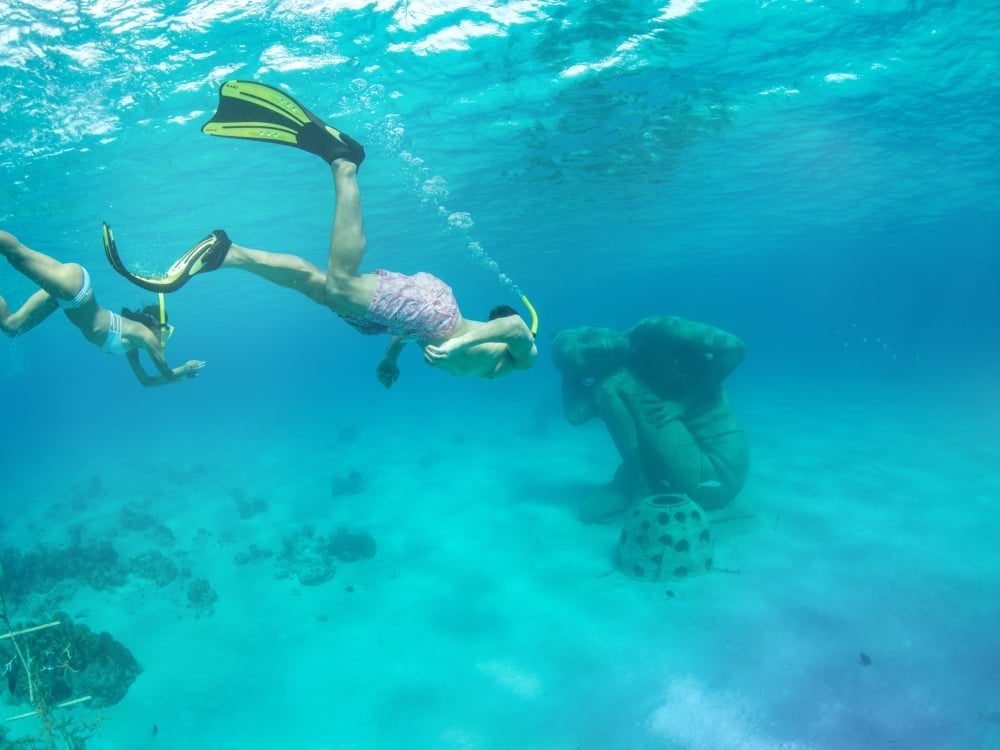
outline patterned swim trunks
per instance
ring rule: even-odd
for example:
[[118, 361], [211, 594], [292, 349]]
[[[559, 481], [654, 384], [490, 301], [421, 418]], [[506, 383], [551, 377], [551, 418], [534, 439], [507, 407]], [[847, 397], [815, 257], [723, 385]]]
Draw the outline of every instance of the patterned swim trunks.
[[349, 324], [363, 334], [368, 335], [388, 334], [410, 338], [423, 342], [432, 342], [442, 339], [453, 330], [460, 317], [459, 309], [451, 288], [438, 278], [423, 272], [411, 276], [379, 269], [375, 271], [377, 278], [373, 299], [365, 313], [359, 315], [341, 316]]

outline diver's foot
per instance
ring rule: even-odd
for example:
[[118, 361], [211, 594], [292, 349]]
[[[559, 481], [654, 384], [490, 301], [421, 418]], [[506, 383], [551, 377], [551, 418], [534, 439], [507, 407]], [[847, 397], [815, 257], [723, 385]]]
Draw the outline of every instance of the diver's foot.
[[331, 170], [335, 177], [351, 177], [357, 174], [358, 166], [353, 162], [343, 158], [339, 158], [330, 162]]
[[222, 266], [233, 243], [224, 230], [219, 229], [212, 232], [190, 250], [187, 255], [195, 255], [194, 261], [188, 271], [189, 276], [199, 272], [206, 272], [216, 270]]
[[343, 159], [359, 167], [365, 158], [365, 151], [362, 145], [348, 135], [324, 123], [317, 119], [313, 124], [315, 128], [306, 126], [299, 135], [300, 147], [318, 155], [330, 164], [337, 160]]

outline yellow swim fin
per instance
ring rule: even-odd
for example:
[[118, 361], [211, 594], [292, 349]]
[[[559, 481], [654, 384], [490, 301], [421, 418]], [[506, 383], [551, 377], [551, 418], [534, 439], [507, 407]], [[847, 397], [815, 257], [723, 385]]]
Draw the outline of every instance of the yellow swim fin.
[[157, 276], [143, 276], [129, 271], [121, 260], [111, 228], [107, 223], [103, 223], [102, 228], [105, 253], [110, 265], [121, 275], [139, 287], [156, 293], [167, 293], [179, 290], [193, 275], [219, 269], [232, 243], [224, 230], [215, 230], [188, 250], [181, 258], [174, 262], [165, 274]]
[[215, 114], [202, 128], [203, 133], [216, 136], [260, 141], [295, 147], [319, 156], [329, 163], [338, 158], [343, 158], [359, 166], [366, 156], [362, 145], [349, 136], [329, 126], [286, 93], [268, 85], [252, 81], [230, 80], [221, 86], [219, 104]]

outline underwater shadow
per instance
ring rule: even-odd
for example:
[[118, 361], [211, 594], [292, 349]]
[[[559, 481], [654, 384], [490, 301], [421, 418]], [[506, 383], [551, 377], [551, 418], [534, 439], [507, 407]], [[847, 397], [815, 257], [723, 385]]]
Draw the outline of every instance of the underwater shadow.
[[590, 481], [564, 481], [550, 480], [538, 477], [523, 477], [512, 483], [511, 494], [516, 502], [539, 505], [568, 508], [577, 511], [586, 498], [602, 487], [605, 483]]

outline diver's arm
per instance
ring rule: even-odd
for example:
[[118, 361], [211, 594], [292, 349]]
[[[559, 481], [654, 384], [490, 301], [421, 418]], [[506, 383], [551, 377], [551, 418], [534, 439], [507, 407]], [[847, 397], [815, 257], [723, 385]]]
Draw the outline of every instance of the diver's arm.
[[398, 336], [393, 336], [377, 368], [376, 374], [380, 383], [388, 389], [398, 379], [400, 372], [397, 364], [397, 360], [406, 343], [405, 338]]
[[0, 328], [8, 337], [12, 338], [22, 335], [38, 325], [54, 312], [59, 309], [57, 300], [45, 290], [39, 289], [33, 293], [21, 307], [13, 313], [10, 313], [6, 302], [0, 296]]
[[534, 363], [537, 356], [537, 349], [534, 336], [523, 319], [515, 314], [490, 321], [479, 328], [480, 336], [489, 337], [484, 340], [505, 344], [512, 359], [515, 369], [528, 370]]
[[479, 325], [463, 335], [447, 340], [436, 346], [432, 344], [425, 348], [425, 359], [432, 365], [452, 352], [485, 343], [503, 344], [507, 348], [513, 369], [522, 370], [528, 369], [534, 364], [537, 354], [534, 338], [523, 319], [516, 315], [501, 317]]
[[157, 348], [154, 352], [143, 346], [150, 355], [159, 373], [158, 375], [149, 375], [145, 370], [139, 358], [139, 349], [134, 349], [126, 352], [127, 361], [136, 377], [144, 387], [153, 387], [171, 384], [189, 378], [196, 377], [201, 369], [205, 366], [204, 362], [192, 360], [176, 368], [170, 368], [162, 354]]

